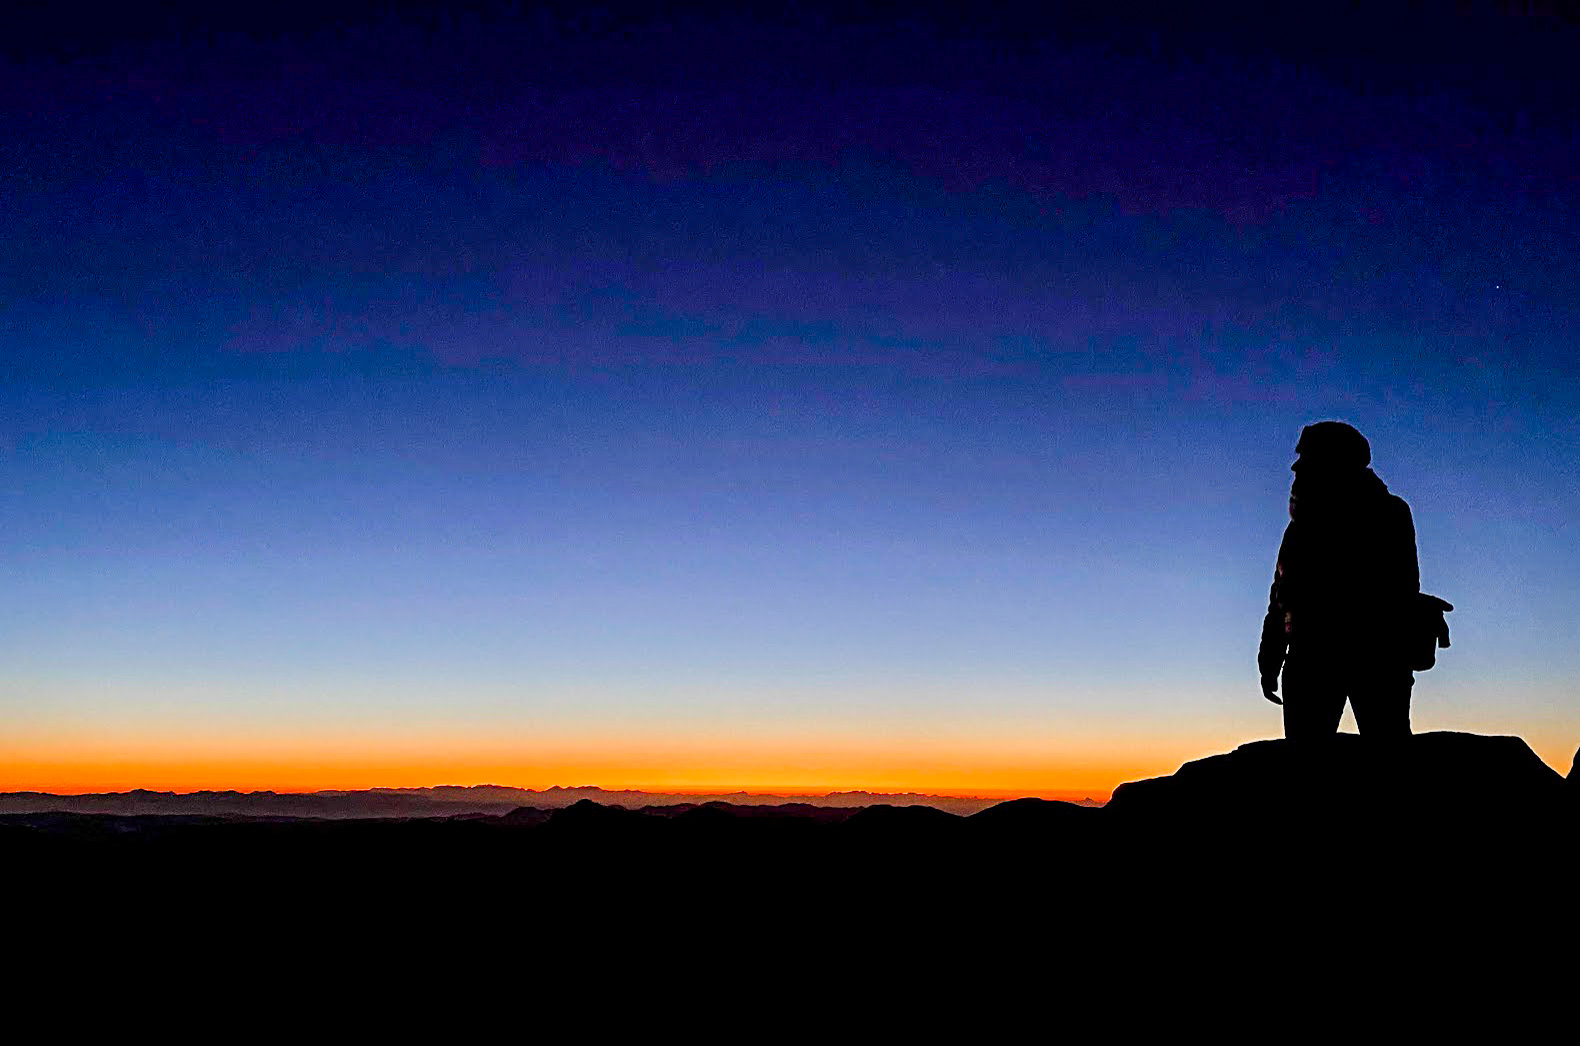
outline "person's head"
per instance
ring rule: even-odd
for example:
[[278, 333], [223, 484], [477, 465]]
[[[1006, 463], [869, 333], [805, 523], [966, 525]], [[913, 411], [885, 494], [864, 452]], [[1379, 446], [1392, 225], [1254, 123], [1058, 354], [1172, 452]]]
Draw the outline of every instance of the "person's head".
[[1296, 447], [1297, 459], [1291, 466], [1297, 478], [1321, 479], [1336, 478], [1359, 473], [1371, 463], [1370, 444], [1360, 432], [1348, 424], [1337, 421], [1322, 421], [1308, 425], [1303, 429]]

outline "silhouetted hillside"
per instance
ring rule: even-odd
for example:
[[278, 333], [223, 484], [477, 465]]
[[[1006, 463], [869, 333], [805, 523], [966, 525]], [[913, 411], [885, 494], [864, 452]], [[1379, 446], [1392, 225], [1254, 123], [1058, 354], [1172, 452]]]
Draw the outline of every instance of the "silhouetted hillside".
[[[167, 963], [231, 946], [285, 967], [304, 958], [301, 941], [322, 940], [358, 956], [363, 969], [390, 970], [392, 954], [412, 963], [537, 954], [568, 968], [595, 970], [612, 956], [639, 955], [632, 976], [652, 977], [675, 954], [680, 974], [746, 954], [783, 956], [803, 972], [848, 965], [819, 984], [857, 986], [869, 960], [888, 970], [925, 971], [964, 961], [1040, 976], [1047, 956], [1073, 956], [1110, 997], [1124, 997], [1146, 970], [1167, 982], [1194, 975], [1208, 994], [1246, 985], [1258, 990], [1298, 968], [1367, 971], [1372, 983], [1423, 991], [1462, 970], [1511, 969], [1528, 985], [1553, 974], [1540, 946], [1564, 940], [1573, 903], [1580, 806], [1571, 788], [1515, 738], [1429, 733], [1390, 751], [1346, 735], [1312, 753], [1269, 740], [1187, 764], [1171, 776], [1124, 785], [1107, 809], [1021, 798], [966, 816], [918, 805], [825, 806], [804, 802], [743, 806], [716, 800], [626, 807], [583, 798], [562, 807], [393, 819], [38, 812], [0, 815], [0, 861], [26, 916], [52, 924], [61, 943], [108, 939], [168, 950]], [[68, 916], [87, 936], [58, 932]]]
[[1081, 804], [1033, 798], [1022, 798], [997, 804], [973, 815], [972, 820], [976, 825], [1018, 830], [1041, 830], [1056, 831], [1072, 825], [1090, 825], [1091, 819], [1101, 807], [1094, 807]]
[[718, 802], [739, 806], [780, 806], [790, 803], [812, 806], [854, 809], [876, 804], [925, 805], [965, 816], [994, 805], [998, 800], [905, 793], [835, 792], [819, 796], [788, 796], [742, 792], [702, 796], [692, 794], [603, 789], [595, 786], [555, 787], [539, 790], [493, 785], [319, 791], [308, 793], [209, 791], [182, 793], [138, 789], [126, 792], [66, 795], [38, 792], [0, 793], [0, 814], [54, 811], [128, 815], [153, 814], [232, 815], [329, 818], [434, 817], [468, 813], [499, 815], [523, 807], [551, 810], [567, 807], [584, 800], [630, 808]]
[[117, 896], [164, 897], [183, 911], [230, 910], [240, 897], [278, 910], [345, 905], [378, 919], [419, 904], [483, 903], [580, 933], [593, 922], [615, 934], [620, 920], [686, 917], [692, 926], [774, 921], [784, 933], [838, 919], [884, 918], [911, 927], [921, 909], [965, 919], [979, 906], [993, 906], [1001, 933], [1034, 916], [1074, 925], [1216, 919], [1225, 912], [1311, 918], [1337, 910], [1387, 921], [1443, 909], [1472, 912], [1482, 936], [1535, 919], [1571, 895], [1580, 813], [1575, 790], [1516, 738], [1436, 732], [1384, 747], [1348, 734], [1309, 750], [1267, 740], [1184, 765], [1175, 775], [1122, 785], [1106, 809], [1035, 799], [1011, 800], [965, 816], [918, 804], [822, 805], [812, 802], [742, 805], [717, 800], [626, 806], [583, 798], [553, 809], [531, 804], [486, 814], [446, 801], [441, 816], [352, 818], [47, 811], [0, 814], [0, 860], [35, 892], [50, 890], [73, 905], [111, 904]]

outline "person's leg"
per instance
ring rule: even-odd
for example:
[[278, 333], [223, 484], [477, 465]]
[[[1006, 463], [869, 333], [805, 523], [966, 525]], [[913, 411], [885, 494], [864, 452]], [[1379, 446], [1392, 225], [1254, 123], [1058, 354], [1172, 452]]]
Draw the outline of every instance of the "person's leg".
[[1291, 656], [1284, 669], [1282, 679], [1283, 717], [1286, 738], [1292, 741], [1319, 741], [1334, 736], [1337, 732], [1345, 701], [1344, 688], [1333, 667], [1323, 659]]
[[1395, 665], [1370, 665], [1357, 672], [1350, 686], [1350, 698], [1359, 731], [1363, 737], [1376, 740], [1396, 740], [1411, 736], [1410, 703], [1414, 675], [1407, 667]]

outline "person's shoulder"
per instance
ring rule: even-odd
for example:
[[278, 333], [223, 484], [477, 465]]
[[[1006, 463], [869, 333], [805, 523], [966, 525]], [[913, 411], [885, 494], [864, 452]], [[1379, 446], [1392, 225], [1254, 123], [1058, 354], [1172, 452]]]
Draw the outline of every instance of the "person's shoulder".
[[1397, 494], [1389, 492], [1383, 500], [1385, 513], [1391, 518], [1405, 521], [1412, 520], [1411, 510], [1407, 501]]

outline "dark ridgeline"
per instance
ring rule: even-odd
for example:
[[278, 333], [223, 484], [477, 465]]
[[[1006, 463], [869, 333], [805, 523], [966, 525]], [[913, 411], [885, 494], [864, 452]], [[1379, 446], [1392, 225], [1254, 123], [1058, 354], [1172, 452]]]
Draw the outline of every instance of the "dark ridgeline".
[[[121, 875], [164, 869], [248, 878], [291, 866], [356, 875], [413, 874], [466, 877], [504, 867], [543, 877], [591, 855], [643, 853], [643, 860], [616, 860], [602, 866], [629, 884], [660, 881], [681, 869], [704, 877], [718, 863], [750, 869], [750, 879], [802, 889], [833, 871], [936, 886], [951, 878], [1034, 878], [1045, 890], [1101, 891], [1105, 882], [1162, 872], [1142, 855], [1183, 846], [1191, 860], [1170, 868], [1164, 882], [1210, 881], [1248, 866], [1261, 868], [1273, 852], [1324, 852], [1323, 863], [1408, 864], [1430, 860], [1442, 882], [1518, 869], [1534, 883], [1576, 845], [1580, 769], [1563, 779], [1517, 738], [1434, 731], [1384, 746], [1344, 733], [1321, 747], [1284, 740], [1255, 741], [1226, 754], [1189, 762], [1173, 775], [1121, 785], [1105, 808], [1030, 798], [1002, 802], [967, 817], [922, 805], [818, 806], [804, 803], [746, 806], [716, 801], [630, 808], [584, 799], [561, 809], [518, 808], [506, 813], [351, 819], [232, 815], [31, 813], [0, 815], [0, 837], [13, 870], [33, 862], [69, 876], [74, 868]], [[1294, 865], [1283, 872], [1299, 877], [1312, 869]]]
[[[55, 812], [124, 815], [138, 814], [348, 819], [455, 816], [461, 814], [501, 814], [524, 807], [555, 810], [588, 798], [599, 805], [633, 807], [658, 806], [673, 808], [697, 802], [696, 795], [608, 789], [593, 786], [555, 787], [541, 790], [493, 785], [315, 791], [310, 793], [203, 791], [184, 793], [138, 789], [122, 792], [59, 795], [40, 792], [0, 792], [0, 814]], [[794, 797], [740, 792], [708, 797], [739, 807], [801, 805], [850, 809], [878, 804], [931, 806], [965, 816], [994, 805], [995, 800], [910, 793], [890, 794], [853, 791]]]

